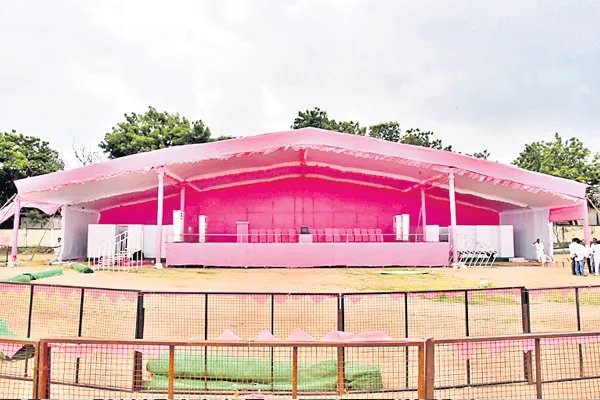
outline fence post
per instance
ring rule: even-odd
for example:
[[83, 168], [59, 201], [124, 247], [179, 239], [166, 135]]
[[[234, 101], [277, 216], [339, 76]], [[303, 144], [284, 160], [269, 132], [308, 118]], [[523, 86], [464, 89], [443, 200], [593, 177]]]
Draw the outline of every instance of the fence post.
[[541, 353], [540, 338], [535, 338], [535, 347], [536, 381], [536, 399], [542, 399], [543, 397], [542, 377], [541, 368]]
[[337, 351], [338, 355], [337, 371], [338, 373], [338, 394], [341, 398], [345, 393], [345, 372], [344, 349], [343, 345], [338, 345]]
[[293, 347], [292, 360], [292, 399], [297, 399], [298, 395], [298, 347]]
[[[408, 292], [404, 292], [404, 314], [405, 334], [405, 338], [409, 338], [409, 317], [408, 296]], [[405, 387], [408, 388], [409, 386], [409, 378], [410, 374], [409, 367], [409, 348], [405, 346], [405, 362], [406, 360], [405, 369]]]
[[[82, 336], [83, 315], [84, 305], [84, 297], [85, 289], [81, 287], [80, 302], [79, 312], [78, 333], [78, 337]], [[75, 373], [75, 383], [79, 383], [80, 360], [78, 356], [76, 360]]]
[[[469, 301], [468, 290], [465, 290], [464, 294], [465, 298], [465, 304], [464, 302], [465, 310], [465, 331], [466, 337], [470, 337], [469, 316]], [[467, 385], [471, 386], [471, 366], [470, 359], [467, 359], [466, 362]]]
[[338, 316], [337, 327], [338, 331], [344, 331], [345, 319], [344, 294], [340, 293], [338, 295]]
[[168, 377], [168, 399], [170, 400], [174, 399], [174, 391], [175, 369], [175, 356], [174, 345], [169, 345], [169, 354]]
[[[143, 357], [141, 352], [134, 351], [133, 376], [133, 392], [138, 391], [143, 389]], [[137, 303], [136, 330], [135, 335], [135, 339], [143, 339], [144, 333], [145, 310], [144, 307], [144, 292], [138, 292]]]
[[433, 339], [429, 338], [419, 345], [418, 350], [418, 391], [417, 396], [419, 400], [430, 399], [434, 399], [435, 381], [435, 345]]
[[[27, 333], [27, 338], [31, 338], [32, 318], [34, 299], [34, 291], [35, 285], [29, 283], [30, 289], [29, 310], [28, 314]], [[27, 377], [28, 375], [28, 369], [29, 359], [25, 359], [25, 367], [24, 376]]]
[[37, 371], [38, 378], [37, 391], [36, 399], [50, 399], [50, 388], [49, 386], [51, 373], [51, 357], [50, 348], [45, 340], [41, 339], [38, 346], [39, 351]]
[[36, 399], [38, 395], [39, 385], [38, 387], [39, 381], [39, 368], [40, 348], [40, 344], [38, 340], [34, 346], [34, 361], [33, 370], [32, 393], [32, 399]]
[[[580, 299], [579, 288], [577, 287], [576, 286], [575, 291], [576, 308], [577, 324], [577, 331], [580, 332], [581, 330], [581, 316]], [[580, 377], [583, 378], [584, 374], [582, 344], [578, 344], [579, 355], [580, 373]]]
[[[530, 318], [530, 300], [529, 291], [523, 287], [521, 290], [521, 303], [522, 321], [523, 333], [527, 334], [531, 333]], [[528, 384], [533, 384], [533, 377], [532, 356], [531, 352], [524, 353], [524, 378]]]

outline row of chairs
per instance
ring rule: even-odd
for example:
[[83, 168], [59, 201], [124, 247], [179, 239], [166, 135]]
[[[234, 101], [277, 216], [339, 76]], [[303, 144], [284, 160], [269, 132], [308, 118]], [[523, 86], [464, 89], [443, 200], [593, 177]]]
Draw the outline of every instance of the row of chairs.
[[[313, 239], [313, 242], [383, 242], [383, 236], [382, 229], [376, 228], [325, 228], [323, 229], [315, 229], [311, 230]], [[288, 229], [250, 229], [250, 243], [294, 243], [299, 241], [299, 231], [293, 228]]]

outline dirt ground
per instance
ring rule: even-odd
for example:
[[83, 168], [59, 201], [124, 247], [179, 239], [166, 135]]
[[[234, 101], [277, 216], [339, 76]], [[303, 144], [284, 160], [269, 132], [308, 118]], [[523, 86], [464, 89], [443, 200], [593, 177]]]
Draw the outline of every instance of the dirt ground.
[[[600, 285], [600, 276], [575, 277], [571, 273], [569, 265], [560, 261], [556, 264], [548, 264], [545, 268], [532, 263], [526, 266], [511, 266], [507, 263], [499, 264], [491, 268], [472, 268], [464, 269], [442, 268], [420, 268], [416, 269], [398, 268], [330, 268], [296, 269], [168, 268], [159, 271], [147, 265], [137, 272], [99, 272], [92, 274], [80, 274], [73, 271], [69, 262], [63, 265], [64, 275], [45, 279], [36, 283], [88, 286], [156, 291], [188, 291], [273, 292], [328, 292], [373, 291], [434, 290], [478, 288], [483, 280], [491, 287], [525, 286], [529, 288], [564, 286], [576, 286]], [[25, 272], [49, 268], [43, 264], [50, 256], [35, 256], [34, 261], [29, 261], [30, 256], [21, 256], [19, 267], [14, 268], [0, 267], [0, 281]], [[382, 270], [389, 274], [381, 274]]]
[[[503, 264], [490, 268], [424, 268], [420, 269], [388, 268], [248, 269], [155, 269], [147, 266], [136, 272], [97, 272], [93, 274], [75, 273], [69, 264], [63, 265], [64, 275], [36, 282], [41, 285], [68, 285], [156, 291], [193, 292], [324, 292], [337, 293], [344, 292], [467, 289], [480, 287], [482, 280], [490, 287], [525, 286], [529, 288], [600, 285], [600, 276], [573, 277], [569, 267], [555, 266], [507, 266]], [[240, 298], [233, 295], [214, 296], [206, 306], [203, 295], [166, 296], [149, 294], [145, 296], [145, 339], [181, 339], [202, 338], [205, 328], [209, 338], [215, 339], [227, 328], [244, 339], [254, 338], [262, 329], [270, 329], [272, 306], [252, 298]], [[433, 336], [437, 338], [464, 336], [464, 294], [453, 298], [411, 297], [407, 316], [404, 309], [404, 301], [385, 295], [358, 297], [356, 302], [347, 300], [345, 328], [351, 332], [382, 330], [393, 337], [404, 337], [404, 318], [409, 322], [411, 337]], [[313, 296], [286, 296], [274, 304], [275, 335], [283, 339], [298, 327], [319, 338], [337, 327], [337, 298], [329, 298], [316, 302]], [[78, 317], [79, 291], [37, 293], [33, 309], [31, 337], [76, 336]], [[496, 298], [476, 297], [470, 300], [469, 316], [471, 336], [518, 333], [522, 331], [520, 299], [507, 290]], [[86, 295], [86, 317], [82, 336], [116, 338], [131, 338], [135, 326], [135, 302], [122, 298], [115, 302]], [[77, 361], [80, 382], [92, 385], [131, 387], [132, 358], [114, 359], [107, 355], [96, 354]], [[534, 328], [539, 332], [577, 330], [573, 301], [553, 291], [531, 300]], [[516, 347], [501, 357], [492, 357], [486, 352], [474, 355], [470, 368], [476, 382], [519, 380], [523, 375], [522, 350]], [[356, 359], [381, 363], [385, 388], [403, 388], [406, 364], [410, 371], [410, 388], [416, 385], [416, 354], [406, 361], [404, 351], [387, 350], [380, 354], [366, 352]], [[440, 371], [436, 372], [440, 385], [465, 385], [466, 363], [453, 348], [441, 349], [436, 356]], [[440, 390], [442, 397], [517, 397], [521, 394], [533, 395], [534, 385], [518, 385]], [[566, 377], [580, 372], [576, 350], [564, 348], [565, 353], [545, 360], [544, 376], [549, 379], [557, 368]], [[563, 383], [558, 389], [545, 384], [549, 392], [563, 398], [575, 393], [584, 399], [600, 385], [598, 379], [581, 383]], [[600, 320], [599, 296], [581, 292], [581, 313], [590, 329], [596, 329]], [[77, 397], [115, 397], [115, 391], [94, 391], [82, 387], [55, 385], [54, 396]], [[28, 296], [6, 293], [4, 300], [14, 302], [13, 307], [5, 309], [10, 328], [27, 312]], [[41, 264], [48, 256], [24, 260], [18, 268], [0, 268], [0, 280], [22, 273], [49, 268]], [[76, 360], [61, 356], [54, 359], [56, 380], [73, 382]], [[584, 355], [586, 375], [596, 367], [600, 350], [596, 345]], [[406, 392], [369, 395], [374, 398], [412, 396]], [[311, 360], [325, 355], [312, 350], [307, 356]], [[133, 397], [154, 397], [150, 394], [137, 393]], [[563, 367], [557, 367], [557, 359], [563, 360]], [[205, 305], [209, 316], [205, 322]], [[0, 394], [4, 385], [0, 379]]]

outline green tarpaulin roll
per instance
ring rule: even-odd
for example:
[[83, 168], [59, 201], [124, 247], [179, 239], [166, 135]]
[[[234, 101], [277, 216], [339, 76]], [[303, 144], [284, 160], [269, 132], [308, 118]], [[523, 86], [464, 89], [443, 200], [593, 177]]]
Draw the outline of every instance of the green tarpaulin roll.
[[[34, 357], [35, 348], [30, 345], [23, 345], [12, 357], [8, 357], [0, 350], [0, 360], [12, 361], [23, 360]], [[17, 337], [17, 335], [8, 329], [7, 324], [5, 320], [0, 320], [0, 337]]]
[[73, 265], [73, 270], [77, 272], [86, 274], [93, 273], [95, 272], [90, 268], [90, 267], [85, 264], [79, 263], [77, 263]]
[[60, 268], [51, 268], [40, 271], [27, 274], [32, 277], [32, 280], [38, 280], [46, 278], [55, 276], [59, 276], [63, 274], [63, 270]]
[[[185, 352], [175, 352], [175, 368], [176, 386], [182, 389], [186, 387], [203, 388], [206, 380], [208, 388], [212, 390], [232, 390], [234, 384], [239, 389], [258, 389], [282, 391], [292, 391], [292, 365], [291, 361], [270, 360], [269, 358], [258, 358], [208, 355], [205, 363], [204, 355]], [[298, 374], [299, 390], [306, 391], [335, 391], [337, 386], [337, 360], [331, 360], [317, 363], [298, 362]], [[382, 389], [383, 385], [380, 365], [364, 364], [350, 362], [345, 364], [345, 379], [347, 388], [355, 390], [367, 390]], [[168, 372], [168, 352], [150, 360], [147, 365], [147, 370], [155, 375], [153, 380], [145, 383], [145, 387], [150, 390], [159, 390], [166, 389]]]
[[28, 283], [32, 280], [30, 275], [28, 274], [19, 274], [21, 275], [17, 275], [7, 280], [7, 282], [15, 282]]

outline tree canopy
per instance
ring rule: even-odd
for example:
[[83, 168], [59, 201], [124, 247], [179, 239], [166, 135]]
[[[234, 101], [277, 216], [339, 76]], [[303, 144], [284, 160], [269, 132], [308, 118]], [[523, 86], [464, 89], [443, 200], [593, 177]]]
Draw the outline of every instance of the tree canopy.
[[124, 115], [125, 121], [118, 123], [116, 127], [112, 127], [112, 132], [106, 134], [104, 139], [98, 146], [112, 159], [148, 151], [186, 144], [205, 143], [211, 141], [211, 131], [201, 120], [191, 121], [177, 113], [159, 112], [153, 107], [149, 107], [148, 111], [144, 114], [133, 113]]
[[64, 164], [58, 152], [51, 148], [48, 142], [44, 141], [39, 138], [22, 134], [13, 130], [10, 132], [0, 132], [0, 208], [17, 192], [13, 181], [16, 180], [48, 173], [55, 172], [64, 168]]
[[600, 154], [594, 154], [578, 139], [573, 137], [565, 141], [557, 132], [553, 141], [540, 141], [527, 144], [524, 149], [512, 163], [514, 165], [518, 167], [533, 171], [573, 180], [588, 184], [593, 187], [595, 192], [600, 182]]
[[[327, 112], [316, 106], [314, 110], [299, 111], [297, 116], [291, 126], [292, 129], [298, 129], [308, 127], [312, 127], [340, 132], [372, 137], [389, 141], [449, 151], [453, 151], [452, 145], [444, 145], [440, 139], [435, 139], [432, 131], [422, 131], [417, 128], [411, 128], [402, 133], [399, 122], [395, 121], [384, 122], [373, 125], [369, 127], [361, 127], [358, 122], [350, 121], [337, 121], [329, 116]], [[488, 151], [484, 150], [470, 155], [474, 157], [487, 159], [490, 155]]]

